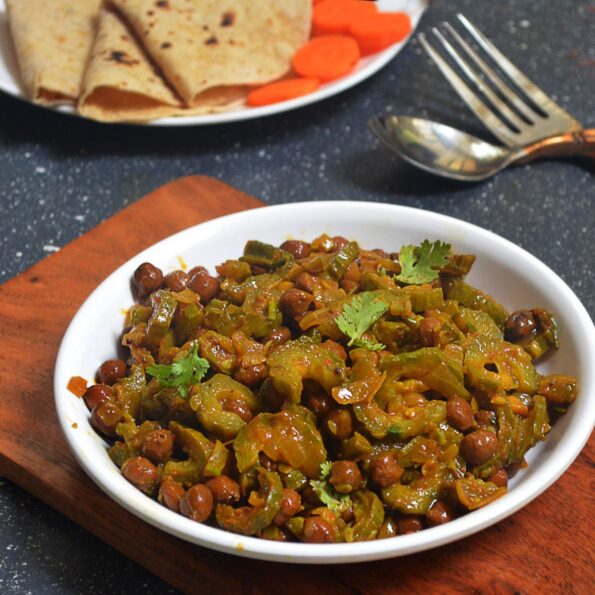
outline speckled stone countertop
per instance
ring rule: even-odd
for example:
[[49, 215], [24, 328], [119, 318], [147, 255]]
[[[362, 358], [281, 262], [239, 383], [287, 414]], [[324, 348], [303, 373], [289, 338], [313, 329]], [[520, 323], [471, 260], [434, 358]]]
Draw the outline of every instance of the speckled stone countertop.
[[[488, 137], [414, 41], [385, 69], [352, 90], [308, 108], [259, 121], [204, 128], [159, 128], [104, 126], [38, 109], [0, 94], [0, 282], [6, 281], [158, 186], [186, 174], [212, 175], [271, 204], [308, 200], [347, 199], [403, 204], [448, 214], [487, 228], [522, 246], [557, 272], [579, 296], [593, 317], [595, 313], [594, 239], [595, 219], [595, 164], [583, 162], [542, 162], [505, 171], [485, 184], [469, 185], [441, 180], [411, 168], [384, 149], [366, 128], [367, 117], [376, 113], [415, 114], [439, 120]], [[595, 3], [583, 0], [437, 0], [423, 19], [420, 30], [426, 30], [460, 11], [466, 14], [526, 73], [587, 126], [595, 127]], [[7, 481], [0, 482], [0, 593], [170, 593], [165, 584]]]

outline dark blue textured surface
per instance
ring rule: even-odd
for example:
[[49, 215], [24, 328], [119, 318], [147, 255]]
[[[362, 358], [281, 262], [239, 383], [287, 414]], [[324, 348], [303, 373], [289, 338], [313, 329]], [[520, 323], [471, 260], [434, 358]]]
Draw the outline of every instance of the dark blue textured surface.
[[[594, 316], [595, 312], [594, 246], [595, 210], [595, 165], [576, 162], [545, 162], [509, 170], [482, 185], [466, 185], [440, 180], [412, 169], [384, 150], [366, 128], [368, 116], [387, 112], [428, 116], [487, 136], [414, 42], [387, 68], [354, 89], [312, 107], [260, 121], [216, 127], [171, 129], [103, 126], [41, 110], [0, 94], [0, 281], [5, 281], [163, 183], [186, 174], [212, 175], [272, 204], [305, 200], [348, 199], [404, 204], [448, 214], [490, 229], [527, 249], [564, 278]], [[421, 31], [461, 11], [472, 19], [511, 59], [585, 125], [595, 127], [595, 5], [585, 1], [519, 0], [445, 0], [435, 2], [421, 23]], [[114, 593], [169, 592], [165, 584], [6, 481], [0, 488], [0, 515], [4, 521], [0, 539], [0, 593]]]

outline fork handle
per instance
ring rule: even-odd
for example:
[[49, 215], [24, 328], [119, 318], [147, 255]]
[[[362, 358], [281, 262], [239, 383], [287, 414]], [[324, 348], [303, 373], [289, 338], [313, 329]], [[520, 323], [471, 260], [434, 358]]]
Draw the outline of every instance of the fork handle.
[[527, 163], [541, 157], [567, 157], [581, 155], [588, 157], [595, 158], [595, 129], [588, 129], [561, 134], [543, 139], [527, 147], [522, 150], [522, 157], [519, 158], [518, 163]]

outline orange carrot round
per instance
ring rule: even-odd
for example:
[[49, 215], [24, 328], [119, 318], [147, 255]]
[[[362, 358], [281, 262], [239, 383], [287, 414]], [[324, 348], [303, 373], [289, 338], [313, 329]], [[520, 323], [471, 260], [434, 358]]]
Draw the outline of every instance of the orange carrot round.
[[377, 9], [375, 3], [364, 0], [324, 0], [315, 4], [312, 14], [312, 35], [347, 34], [351, 24], [366, 16], [377, 14]]
[[369, 15], [351, 23], [349, 30], [349, 34], [356, 40], [364, 56], [381, 50], [395, 43], [403, 40], [411, 32], [411, 23], [407, 14], [403, 13], [378, 13]]
[[255, 89], [249, 93], [247, 101], [250, 106], [257, 107], [281, 102], [296, 98], [314, 92], [319, 88], [320, 84], [319, 80], [315, 78], [294, 78], [274, 82]]
[[317, 78], [323, 83], [340, 77], [350, 72], [360, 60], [361, 53], [357, 43], [353, 38], [341, 35], [328, 35], [313, 38], [296, 52], [293, 58], [293, 68], [300, 76]]

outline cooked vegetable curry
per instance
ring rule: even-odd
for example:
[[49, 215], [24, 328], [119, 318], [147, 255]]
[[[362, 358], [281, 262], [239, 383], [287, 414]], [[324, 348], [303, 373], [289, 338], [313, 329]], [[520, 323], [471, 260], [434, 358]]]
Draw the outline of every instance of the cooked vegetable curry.
[[561, 375], [541, 376], [534, 362], [559, 345], [555, 320], [548, 311], [538, 308], [509, 313], [491, 297], [464, 282], [476, 257], [452, 252], [449, 244], [425, 241], [419, 246], [403, 246], [398, 254], [362, 249], [356, 242], [324, 235], [309, 243], [290, 239], [279, 247], [249, 240], [241, 257], [218, 265], [216, 278], [201, 267], [166, 274], [149, 262], [138, 266], [133, 279], [139, 301], [130, 308], [121, 341], [126, 357], [104, 362], [84, 396], [94, 428], [110, 441], [109, 455], [129, 482], [173, 511], [232, 532], [274, 540], [319, 543], [351, 542], [392, 537], [439, 525], [488, 504], [506, 493], [508, 478], [524, 466], [527, 451], [547, 436], [552, 418], [562, 414], [577, 395], [576, 379]]

